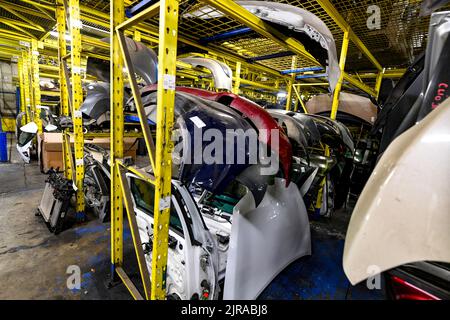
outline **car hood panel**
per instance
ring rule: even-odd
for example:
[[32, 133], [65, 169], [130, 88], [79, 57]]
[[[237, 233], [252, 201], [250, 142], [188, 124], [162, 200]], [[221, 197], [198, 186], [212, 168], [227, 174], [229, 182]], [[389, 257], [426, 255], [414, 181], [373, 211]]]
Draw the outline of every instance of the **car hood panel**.
[[87, 89], [87, 93], [86, 97], [81, 106], [80, 109], [84, 116], [88, 118], [97, 120], [101, 115], [110, 110], [110, 87], [109, 83], [105, 83], [97, 82], [88, 85]]
[[[285, 126], [288, 137], [296, 142], [301, 148], [305, 150], [308, 145], [308, 137], [304, 125], [294, 118], [289, 115], [289, 111], [280, 110], [274, 109], [269, 109], [268, 111], [272, 117], [278, 121], [280, 125]], [[319, 141], [319, 134], [317, 131], [317, 137], [318, 135], [317, 141]]]
[[[283, 171], [284, 177], [289, 181], [291, 167], [292, 147], [287, 136], [277, 123], [266, 110], [255, 103], [249, 100], [232, 93], [226, 92], [218, 93], [200, 89], [184, 87], [177, 87], [176, 91], [182, 91], [210, 100], [219, 102], [228, 106], [236, 110], [240, 113], [256, 127], [260, 133], [264, 130], [266, 130], [267, 134], [259, 134], [258, 137], [261, 142], [266, 144], [276, 152], [278, 153], [278, 157]], [[272, 137], [271, 130], [277, 130], [279, 134], [279, 140], [272, 143], [273, 138]]]
[[[154, 51], [142, 43], [135, 41], [131, 38], [125, 37], [126, 44], [135, 73], [143, 79], [147, 85], [153, 84], [157, 82], [158, 74], [158, 57]], [[104, 38], [101, 40], [110, 44], [110, 37]], [[108, 72], [105, 69], [104, 72]], [[99, 71], [95, 71], [98, 73]]]
[[[331, 90], [333, 91], [338, 81], [341, 72], [339, 66], [336, 47], [333, 35], [323, 21], [311, 12], [291, 5], [274, 2], [260, 1], [236, 1], [236, 3], [243, 7], [261, 19], [270, 23], [286, 36], [292, 36], [302, 42], [308, 52], [321, 63], [327, 66], [327, 71]], [[195, 11], [184, 14], [184, 18], [192, 18], [197, 17], [202, 19], [221, 18], [223, 14], [209, 6], [204, 6]]]
[[[235, 150], [235, 156], [244, 154], [245, 158], [243, 163], [238, 163], [237, 159], [234, 159], [233, 164], [227, 164], [225, 148], [220, 163], [207, 164], [203, 159], [199, 164], [197, 158], [198, 152], [203, 152], [211, 142], [202, 139], [201, 150], [196, 150], [194, 142], [196, 131], [201, 123], [201, 132], [211, 129], [218, 130], [224, 138], [223, 146], [234, 145], [236, 149], [236, 140], [229, 142], [227, 140], [236, 138], [226, 134], [227, 130], [253, 130], [249, 123], [244, 120], [232, 108], [225, 108], [219, 103], [202, 99], [182, 92], [177, 92], [175, 96], [175, 118], [182, 135], [182, 156], [177, 178], [184, 183], [193, 183], [211, 192], [221, 192], [235, 178], [251, 164], [249, 160], [250, 148], [248, 138], [245, 142], [242, 149]], [[156, 106], [157, 92], [153, 92], [142, 97], [148, 119], [156, 123]]]
[[328, 60], [327, 71], [331, 89], [333, 92], [338, 80], [341, 72], [339, 66], [336, 47], [333, 35], [323, 21], [311, 12], [291, 5], [281, 3], [261, 1], [235, 1], [240, 5], [262, 19], [287, 28], [287, 30], [293, 30], [298, 33], [306, 35], [309, 40], [307, 44], [304, 40], [305, 49], [311, 53], [315, 58], [324, 65], [326, 61], [322, 57], [320, 47], [327, 53]]
[[351, 283], [355, 284], [369, 277], [368, 270], [374, 266], [381, 272], [404, 264], [421, 261], [429, 261], [450, 262], [450, 199], [448, 195], [450, 188], [450, 126], [450, 100], [448, 99], [442, 106], [427, 116], [424, 120], [407, 131], [394, 140], [384, 153], [367, 183], [354, 209], [347, 233], [343, 261], [344, 270]]
[[326, 144], [333, 148], [337, 148], [341, 145], [346, 147], [350, 152], [354, 153], [354, 145], [353, 140], [351, 134], [346, 126], [339, 122], [323, 116], [307, 114], [312, 118], [316, 125], [321, 135], [321, 140]]

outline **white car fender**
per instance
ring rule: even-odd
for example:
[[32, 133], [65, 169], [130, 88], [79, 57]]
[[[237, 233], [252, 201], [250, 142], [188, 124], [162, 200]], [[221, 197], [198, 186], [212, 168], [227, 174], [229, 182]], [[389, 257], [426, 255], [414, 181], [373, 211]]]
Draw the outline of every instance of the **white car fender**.
[[255, 202], [251, 192], [247, 193], [234, 208], [231, 232], [229, 252], [226, 270], [224, 290], [224, 299], [256, 299], [268, 284], [288, 265], [302, 256], [311, 254], [310, 227], [306, 209], [300, 193], [296, 185], [292, 183], [286, 188], [284, 179], [276, 178], [274, 184], [267, 187], [267, 191], [259, 206], [255, 208]]

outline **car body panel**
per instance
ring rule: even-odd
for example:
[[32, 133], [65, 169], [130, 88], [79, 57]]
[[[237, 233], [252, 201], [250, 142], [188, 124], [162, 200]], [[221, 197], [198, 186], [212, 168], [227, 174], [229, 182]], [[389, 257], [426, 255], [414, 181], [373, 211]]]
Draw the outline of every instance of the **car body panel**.
[[[356, 117], [368, 123], [373, 125], [377, 117], [377, 107], [373, 104], [369, 98], [345, 92], [341, 92], [339, 96], [339, 102], [338, 113], [345, 113]], [[314, 114], [329, 113], [331, 112], [333, 97], [331, 94], [320, 94], [312, 97], [305, 105], [309, 113]]]
[[291, 112], [285, 111], [281, 111], [283, 112], [287, 112], [288, 115], [291, 116], [302, 124], [310, 146], [315, 144], [319, 142], [321, 138], [321, 136], [319, 130], [318, 130], [316, 125], [312, 118], [305, 114]]
[[[352, 137], [347, 127], [338, 121], [323, 116], [311, 114], [302, 114], [284, 110], [270, 109], [269, 112], [274, 118], [285, 124], [290, 138], [296, 141], [304, 141], [306, 138], [310, 147], [320, 142], [327, 144], [331, 147], [334, 148], [341, 146], [345, 147], [353, 153], [354, 145]], [[293, 119], [295, 121], [289, 121], [289, 118]]]
[[[178, 230], [172, 227], [172, 220], [169, 230], [169, 236], [170, 242], [168, 252], [166, 287], [168, 296], [176, 296], [182, 299], [191, 299], [194, 294], [201, 295], [202, 289], [201, 282], [206, 279], [209, 283], [209, 299], [216, 298], [218, 293], [217, 280], [217, 273], [218, 263], [215, 242], [206, 227], [191, 196], [186, 188], [176, 181], [172, 179], [171, 219], [178, 216]], [[133, 186], [133, 181], [141, 181], [148, 185], [148, 189], [154, 188], [133, 174], [126, 174], [133, 195], [132, 199], [141, 243], [150, 251], [144, 252], [148, 270], [151, 276], [152, 244], [154, 219], [144, 208], [137, 205], [137, 193]], [[207, 257], [209, 264], [201, 268], [200, 259]]]
[[431, 17], [428, 35], [428, 40], [426, 52], [418, 58], [399, 81], [379, 113], [378, 118], [374, 126], [373, 133], [382, 130], [382, 136], [380, 144], [380, 153], [384, 152], [388, 145], [397, 137], [420, 121], [428, 114], [448, 98], [449, 94], [450, 78], [450, 67], [447, 62], [450, 58], [450, 11], [434, 13]]
[[[267, 111], [255, 103], [249, 100], [232, 93], [226, 92], [218, 93], [195, 88], [183, 87], [177, 87], [176, 90], [185, 92], [210, 100], [219, 102], [226, 105], [238, 111], [254, 125], [259, 131], [265, 130], [267, 134], [259, 134], [258, 137], [260, 141], [266, 144], [278, 153], [280, 164], [283, 169], [284, 177], [289, 181], [290, 174], [292, 151], [292, 147], [285, 133], [277, 123], [270, 115]], [[272, 130], [277, 130], [279, 140], [272, 143]]]
[[[304, 38], [299, 39], [304, 45], [306, 50], [310, 52], [320, 63], [327, 66], [327, 72], [331, 90], [334, 91], [341, 72], [339, 66], [334, 38], [332, 34], [324, 22], [311, 12], [295, 6], [276, 2], [256, 1], [238, 1], [236, 2], [260, 18], [285, 27], [290, 30], [307, 35], [310, 40], [307, 44]], [[327, 59], [324, 58], [319, 48], [323, 48], [327, 53]]]
[[[310, 52], [323, 66], [327, 65], [327, 70], [331, 91], [333, 91], [338, 81], [341, 72], [339, 66], [335, 42], [332, 34], [324, 22], [311, 12], [295, 6], [276, 2], [258, 1], [237, 1], [235, 2], [261, 19], [269, 22], [281, 32], [287, 36], [292, 36], [302, 42], [306, 50]], [[224, 14], [209, 6], [205, 6], [183, 15], [186, 18], [197, 18], [205, 19], [220, 18]]]
[[450, 262], [450, 199], [448, 195], [450, 188], [450, 126], [450, 100], [448, 99], [442, 106], [427, 116], [424, 120], [401, 135], [393, 141], [384, 153], [367, 183], [354, 209], [347, 232], [343, 261], [344, 270], [351, 283], [355, 284], [369, 277], [368, 268], [375, 265], [380, 272], [405, 264], [422, 261]]
[[227, 65], [217, 60], [212, 59], [208, 58], [194, 57], [189, 57], [185, 58], [181, 58], [177, 60], [190, 64], [194, 67], [202, 66], [206, 68], [211, 71], [214, 81], [214, 87], [217, 89], [222, 89], [230, 91], [232, 90], [232, 72], [231, 68]]
[[290, 139], [294, 140], [303, 150], [308, 146], [308, 142], [307, 135], [305, 131], [304, 125], [300, 123], [300, 122], [281, 110], [270, 109], [266, 111], [277, 121], [280, 126], [285, 128], [286, 133]]
[[385, 272], [385, 281], [386, 291], [389, 298], [395, 300], [450, 300], [450, 264], [431, 262], [423, 262], [423, 261], [405, 265]]
[[18, 133], [18, 140], [16, 146], [18, 152], [20, 156], [25, 163], [30, 163], [30, 153], [34, 137], [36, 136], [38, 131], [38, 125], [34, 122], [29, 122], [19, 128]]
[[433, 11], [438, 9], [448, 3], [450, 0], [426, 0], [422, 1], [420, 12], [420, 16], [426, 16], [430, 15]]
[[345, 146], [349, 151], [353, 153], [354, 147], [353, 138], [352, 140], [351, 134], [346, 126], [339, 122], [323, 116], [318, 115], [314, 115], [308, 114], [308, 116], [312, 118], [316, 125], [321, 135], [322, 142], [328, 145], [333, 148], [337, 148], [340, 145]]
[[[176, 87], [176, 92], [184, 92], [207, 100], [221, 103], [222, 106], [226, 105], [240, 113], [237, 117], [244, 118], [239, 115], [242, 114], [246, 120], [250, 121], [259, 132], [265, 130], [266, 134], [258, 134], [258, 139], [276, 152], [285, 178], [289, 181], [292, 162], [292, 147], [286, 134], [266, 110], [255, 103], [232, 93], [226, 92], [219, 93], [195, 88], [183, 87]], [[147, 102], [145, 96], [151, 92], [156, 90], [156, 85], [144, 87], [142, 93], [144, 96], [143, 100], [145, 105]], [[278, 131], [278, 140], [273, 143], [272, 130]]]
[[[412, 82], [405, 90], [393, 106], [392, 104], [391, 106], [389, 97], [387, 103], [380, 112], [379, 115], [380, 122], [376, 121], [375, 125], [376, 127], [382, 129], [382, 135], [380, 143], [380, 152], [383, 152], [395, 138], [397, 135], [397, 130], [402, 124], [409, 111], [411, 110], [411, 106], [416, 102], [420, 95], [423, 81], [424, 71], [418, 73], [416, 77]], [[393, 92], [397, 92], [395, 87]]]
[[[176, 122], [181, 133], [182, 141], [180, 145], [183, 151], [177, 178], [184, 183], [193, 183], [211, 192], [220, 192], [237, 176], [250, 165], [250, 153], [258, 150], [250, 150], [250, 141], [246, 139], [243, 145], [237, 144], [235, 135], [227, 134], [227, 130], [241, 130], [245, 132], [253, 132], [256, 139], [257, 134], [247, 121], [241, 117], [232, 108], [225, 108], [220, 103], [203, 99], [183, 92], [176, 92], [175, 99], [175, 112]], [[218, 130], [224, 139], [223, 143], [224, 147], [230, 145], [235, 146], [234, 159], [231, 164], [225, 152], [218, 156], [220, 161], [213, 163], [206, 163], [199, 156], [211, 142], [201, 138], [199, 145], [195, 142], [197, 134], [201, 134], [209, 129]], [[157, 91], [148, 92], [143, 98], [148, 119], [156, 123], [156, 107]], [[241, 164], [236, 158], [244, 154], [244, 160]], [[195, 150], [200, 145], [201, 149]]]
[[299, 190], [301, 194], [302, 197], [304, 197], [308, 191], [310, 189], [319, 170], [319, 169], [317, 166], [316, 168], [312, 167], [303, 174], [305, 177], [304, 181], [300, 181], [303, 183], [297, 183], [297, 185], [300, 189]]
[[428, 35], [428, 40], [425, 58], [424, 79], [424, 86], [423, 90], [424, 94], [423, 101], [418, 116], [415, 120], [419, 121], [425, 117], [430, 112], [435, 109], [449, 96], [450, 90], [450, 66], [448, 62], [450, 59], [450, 11], [432, 13]]
[[[334, 209], [340, 207], [344, 196], [345, 190], [341, 193], [335, 192], [337, 186], [346, 185], [351, 168], [348, 160], [354, 152], [354, 145], [352, 136], [348, 128], [343, 124], [338, 121], [319, 115], [298, 113], [290, 111], [271, 109], [269, 111], [273, 117], [279, 121], [281, 125], [285, 128], [290, 139], [298, 142], [304, 139], [302, 135], [306, 137], [307, 143], [305, 149], [295, 148], [292, 175], [292, 180], [300, 189], [302, 194], [305, 195], [305, 202], [308, 208], [312, 208], [316, 205], [318, 195], [323, 183], [325, 186], [322, 198], [322, 205], [320, 209], [315, 211], [318, 214], [330, 216]], [[329, 147], [330, 153], [325, 156], [325, 145]], [[307, 179], [309, 175], [310, 180]]]
[[109, 82], [110, 80], [110, 62], [106, 60], [98, 58], [87, 56], [86, 74], [91, 75], [97, 78], [98, 81]]
[[[404, 98], [407, 93], [409, 89], [415, 82], [417, 78], [421, 75], [424, 68], [425, 60], [424, 54], [419, 55], [413, 63], [410, 67], [409, 66], [403, 75], [397, 82], [395, 86], [390, 93], [385, 102], [381, 105], [381, 109], [379, 112], [373, 128], [372, 133], [376, 132], [385, 126], [389, 120], [392, 112], [396, 110], [401, 104], [400, 100]], [[418, 95], [420, 93], [419, 89], [415, 89], [415, 95]], [[408, 104], [412, 104], [412, 102]]]
[[261, 292], [273, 279], [280, 272], [289, 264], [302, 256], [311, 254], [311, 245], [309, 221], [305, 206], [299, 190], [295, 184], [290, 184], [286, 189], [284, 180], [276, 177], [274, 184], [267, 187], [267, 191], [261, 203], [255, 208], [255, 202], [251, 193], [244, 196], [235, 207], [233, 211], [233, 219], [224, 288], [224, 299], [256, 299]]
[[86, 143], [84, 149], [84, 164], [85, 168], [84, 187], [85, 202], [87, 207], [91, 208], [96, 217], [102, 222], [106, 222], [110, 220], [110, 167], [108, 163], [109, 157], [109, 152], [102, 148], [96, 145]]
[[[80, 110], [83, 114], [85, 118], [90, 119], [99, 120], [100, 117], [105, 114], [110, 110], [110, 87], [109, 83], [101, 82], [95, 82], [97, 83], [92, 83], [87, 86], [87, 95], [80, 108]], [[103, 120], [108, 120], [109, 116]]]
[[[125, 40], [130, 57], [135, 73], [141, 77], [147, 85], [153, 84], [157, 82], [158, 76], [158, 57], [155, 52], [144, 44], [127, 37], [125, 37]], [[95, 74], [106, 74], [107, 72], [108, 65], [101, 66], [103, 65], [96, 64], [95, 67], [100, 68], [105, 68], [105, 70], [91, 71]], [[110, 37], [101, 39], [103, 42], [110, 43]]]
[[[311, 254], [311, 243], [308, 217], [298, 188], [293, 183], [286, 188], [284, 179], [275, 178], [275, 184], [267, 186], [267, 191], [261, 204], [257, 207], [250, 191], [238, 202], [232, 215], [231, 230], [229, 221], [214, 220], [206, 215], [204, 220], [195, 201], [185, 186], [172, 179], [173, 190], [172, 195], [172, 208], [180, 219], [179, 224], [183, 231], [183, 236], [171, 226], [168, 231], [172, 242], [176, 241], [176, 245], [169, 245], [167, 273], [167, 293], [176, 295], [183, 299], [188, 299], [202, 290], [201, 284], [206, 280], [210, 287], [210, 299], [217, 299], [218, 295], [217, 281], [225, 275], [223, 299], [256, 299], [262, 290], [290, 263], [299, 257]], [[141, 242], [145, 245], [151, 242], [153, 227], [153, 218], [137, 205], [136, 191], [132, 185], [132, 179], [142, 180], [129, 172], [127, 176], [133, 196], [133, 204]], [[218, 234], [230, 238], [229, 243], [224, 246], [216, 241], [214, 235]], [[148, 268], [151, 273], [151, 252], [146, 252], [145, 256]], [[149, 206], [153, 199], [147, 199]], [[146, 182], [148, 186], [145, 190], [153, 187]], [[205, 253], [208, 257], [205, 263]]]

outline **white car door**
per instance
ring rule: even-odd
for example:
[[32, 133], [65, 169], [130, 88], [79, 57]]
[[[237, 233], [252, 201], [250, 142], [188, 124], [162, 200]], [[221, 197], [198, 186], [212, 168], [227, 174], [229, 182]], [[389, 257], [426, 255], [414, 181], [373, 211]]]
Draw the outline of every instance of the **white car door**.
[[[213, 299], [217, 294], [217, 260], [215, 246], [211, 239], [191, 196], [185, 188], [175, 183], [172, 193], [171, 213], [169, 227], [169, 242], [166, 283], [168, 299]], [[153, 231], [153, 220], [154, 186], [132, 174], [127, 174], [130, 187], [133, 198], [133, 204], [140, 236], [143, 246], [148, 269], [151, 275], [151, 258]]]

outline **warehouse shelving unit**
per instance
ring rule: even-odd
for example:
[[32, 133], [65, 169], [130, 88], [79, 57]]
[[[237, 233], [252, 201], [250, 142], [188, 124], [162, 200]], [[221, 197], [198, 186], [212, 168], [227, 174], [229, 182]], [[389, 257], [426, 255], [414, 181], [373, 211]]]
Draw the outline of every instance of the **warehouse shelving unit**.
[[[9, 40], [0, 38], [0, 42], [10, 44], [14, 49], [3, 49], [9, 58], [19, 54], [18, 58], [20, 79], [21, 105], [22, 110], [27, 112], [27, 121], [37, 121], [39, 133], [43, 133], [38, 114], [41, 106], [40, 98], [42, 94], [55, 96], [56, 92], [41, 92], [39, 84], [40, 77], [59, 79], [60, 88], [59, 92], [61, 115], [72, 116], [74, 125], [73, 133], [66, 130], [63, 135], [64, 172], [67, 178], [73, 179], [77, 188], [77, 211], [82, 218], [85, 210], [84, 206], [83, 185], [84, 170], [82, 161], [84, 140], [82, 121], [78, 110], [83, 100], [83, 95], [81, 84], [82, 57], [91, 56], [109, 60], [108, 51], [110, 46], [99, 39], [80, 34], [80, 30], [86, 23], [95, 27], [109, 28], [109, 13], [103, 12], [77, 2], [68, 2], [69, 8], [64, 8], [64, 0], [56, 0], [54, 6], [44, 3], [20, 0], [21, 5], [3, 4], [0, 7], [11, 13], [7, 26], [13, 25], [12, 30], [2, 30]], [[180, 75], [191, 78], [193, 86], [211, 87], [211, 79], [200, 76], [210, 73], [206, 70], [195, 70], [189, 65], [178, 62], [178, 66], [182, 68]], [[154, 45], [159, 42], [154, 33], [140, 33], [146, 29], [140, 26], [125, 31], [126, 35], [149, 42]], [[247, 86], [274, 91], [272, 87], [243, 78], [241, 83]], [[41, 53], [58, 64], [51, 64], [39, 63], [39, 57]], [[249, 68], [250, 64], [247, 63], [245, 77], [256, 78]], [[85, 136], [90, 138], [110, 135], [99, 133], [89, 133]], [[51, 28], [47, 30], [38, 25], [44, 21], [51, 24]], [[75, 162], [72, 158], [71, 140], [74, 140]], [[143, 134], [125, 133], [125, 136], [139, 137]], [[75, 22], [66, 26], [66, 15]], [[66, 48], [68, 44], [72, 47], [69, 55]], [[23, 29], [28, 26], [32, 28], [30, 32]], [[130, 5], [133, 1], [125, 1], [124, 4]], [[67, 43], [68, 35], [71, 40]], [[71, 69], [70, 74], [65, 71]]]
[[[112, 112], [111, 161], [114, 165], [111, 182], [112, 189], [111, 218], [112, 224], [111, 231], [111, 251], [114, 270], [120, 277], [135, 298], [141, 298], [137, 290], [129, 280], [122, 268], [123, 254], [123, 223], [122, 198], [127, 211], [140, 270], [146, 298], [157, 299], [165, 299], [165, 277], [167, 261], [171, 190], [172, 164], [172, 155], [173, 143], [170, 138], [174, 121], [174, 111], [178, 25], [178, 0], [163, 0], [151, 6], [125, 22], [123, 1], [115, 0], [112, 7], [111, 46], [111, 70], [112, 98], [111, 107]], [[150, 280], [138, 231], [131, 200], [131, 193], [125, 181], [125, 170], [137, 171], [127, 167], [120, 161], [123, 156], [123, 98], [123, 82], [122, 65], [126, 67], [149, 156], [153, 175], [144, 175], [147, 181], [155, 185], [154, 220], [152, 261], [152, 271]], [[160, 18], [159, 33], [158, 68], [157, 101], [157, 113], [156, 144], [153, 140], [146, 118], [137, 82], [125, 39], [125, 30], [145, 19], [155, 16], [159, 13]]]
[[[168, 249], [168, 224], [170, 213], [171, 181], [171, 154], [173, 145], [170, 139], [170, 133], [173, 125], [174, 99], [176, 77], [177, 37], [182, 41], [178, 22], [179, 4], [178, 0], [165, 0], [157, 2], [128, 20], [124, 21], [124, 5], [118, 0], [112, 3], [111, 49], [112, 99], [111, 150], [112, 148], [111, 163], [115, 163], [112, 175], [111, 234], [111, 247], [113, 270], [122, 280], [135, 298], [143, 298], [123, 270], [123, 203], [125, 204], [146, 298], [165, 299], [165, 281], [164, 276], [166, 269]], [[145, 176], [146, 180], [155, 186], [154, 222], [151, 281], [149, 278], [133, 212], [131, 194], [126, 182], [125, 171], [134, 169], [125, 167], [121, 161], [123, 154], [123, 112], [122, 97], [123, 80], [122, 71], [123, 61], [128, 72], [128, 76], [139, 115], [150, 160], [153, 175]], [[159, 60], [157, 112], [157, 126], [156, 143], [152, 139], [145, 115], [136, 79], [125, 41], [124, 30], [155, 17], [159, 10], [159, 19], [153, 19], [160, 25], [152, 27], [159, 30]], [[230, 19], [234, 19], [274, 42], [294, 52], [305, 61], [317, 67], [318, 63], [297, 40], [283, 37], [276, 29], [230, 0], [204, 0], [203, 2], [226, 14]], [[344, 35], [340, 63], [342, 74], [334, 93], [332, 117], [336, 115], [340, 90], [344, 79], [345, 62], [351, 30], [347, 25]], [[237, 94], [242, 79], [240, 78], [242, 61], [236, 60], [234, 91]], [[290, 105], [295, 75], [289, 75], [282, 80], [287, 80], [288, 98], [286, 109], [290, 110]], [[381, 67], [356, 36], [354, 39], [374, 63], [381, 74]], [[369, 88], [355, 79], [361, 89], [375, 96], [375, 89]], [[291, 69], [297, 69], [297, 59], [295, 55], [291, 64]], [[235, 58], [227, 54], [223, 56], [232, 59]], [[321, 191], [317, 199], [321, 200]]]

